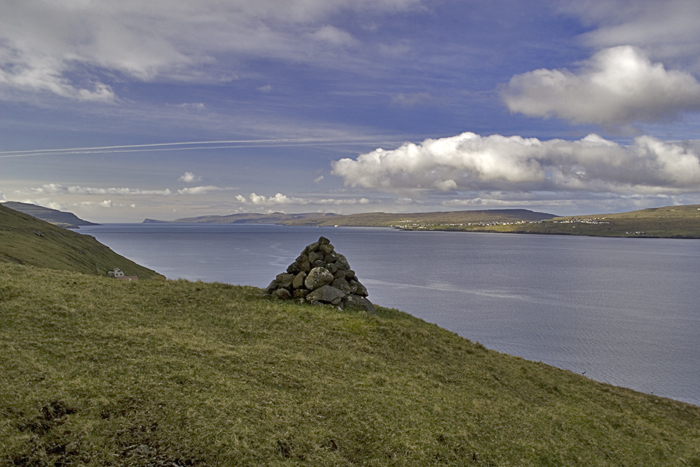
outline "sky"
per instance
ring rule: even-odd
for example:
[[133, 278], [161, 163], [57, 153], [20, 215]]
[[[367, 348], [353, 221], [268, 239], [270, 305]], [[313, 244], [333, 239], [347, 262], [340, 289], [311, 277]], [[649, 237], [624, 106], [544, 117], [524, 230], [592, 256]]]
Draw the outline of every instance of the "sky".
[[700, 202], [700, 3], [695, 0], [207, 0], [1, 0], [0, 5], [0, 201], [20, 201], [68, 211], [93, 222], [127, 222], [249, 212], [407, 212], [523, 208], [560, 215], [594, 214]]

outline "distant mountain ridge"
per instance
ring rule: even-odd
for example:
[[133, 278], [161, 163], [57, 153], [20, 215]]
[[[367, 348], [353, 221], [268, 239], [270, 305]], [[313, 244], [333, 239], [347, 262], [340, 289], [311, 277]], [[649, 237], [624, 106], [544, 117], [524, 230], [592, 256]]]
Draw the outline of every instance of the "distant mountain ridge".
[[[405, 230], [434, 230], [495, 232], [504, 233], [574, 235], [624, 237], [700, 238], [700, 205], [675, 205], [621, 213], [568, 216], [560, 216], [523, 209], [501, 209], [406, 213], [401, 214], [376, 212], [345, 215], [310, 213], [300, 214], [237, 214], [226, 216], [207, 216], [179, 219], [173, 222], [196, 223], [233, 223], [274, 224], [308, 226], [359, 227], [390, 227]], [[147, 219], [143, 222], [159, 222]]]
[[8, 201], [1, 204], [16, 211], [24, 213], [36, 218], [64, 228], [77, 228], [80, 226], [99, 225], [79, 218], [73, 213], [61, 211], [27, 203]]
[[253, 213], [246, 213], [221, 216], [213, 215], [177, 219], [173, 221], [162, 221], [151, 219], [145, 219], [143, 223], [210, 223], [233, 224], [271, 224], [321, 226], [384, 226], [389, 227], [408, 220], [422, 222], [428, 221], [435, 222], [493, 222], [516, 221], [540, 221], [557, 217], [552, 214], [536, 212], [524, 209], [494, 209], [489, 210], [407, 213], [399, 214], [378, 212], [343, 215], [331, 213], [307, 213], [287, 214], [278, 212], [269, 214]]
[[312, 220], [319, 221], [337, 217], [337, 214], [329, 213], [308, 213], [288, 214], [277, 212], [269, 214], [255, 213], [244, 213], [228, 215], [211, 215], [177, 219], [173, 221], [164, 221], [146, 218], [142, 223], [205, 223], [228, 224], [273, 224], [282, 223], [295, 220]]

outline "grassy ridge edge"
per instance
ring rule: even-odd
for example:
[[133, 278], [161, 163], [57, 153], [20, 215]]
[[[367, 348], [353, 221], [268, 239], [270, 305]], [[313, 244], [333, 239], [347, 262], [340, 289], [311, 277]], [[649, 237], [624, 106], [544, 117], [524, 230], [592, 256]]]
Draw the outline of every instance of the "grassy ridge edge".
[[163, 276], [116, 253], [106, 246], [100, 243], [93, 237], [68, 230], [11, 209], [0, 204], [0, 263], [8, 263], [25, 264], [39, 267], [72, 271], [95, 275], [107, 275], [108, 271], [118, 267], [124, 271], [126, 275], [134, 275], [142, 279], [163, 278]]

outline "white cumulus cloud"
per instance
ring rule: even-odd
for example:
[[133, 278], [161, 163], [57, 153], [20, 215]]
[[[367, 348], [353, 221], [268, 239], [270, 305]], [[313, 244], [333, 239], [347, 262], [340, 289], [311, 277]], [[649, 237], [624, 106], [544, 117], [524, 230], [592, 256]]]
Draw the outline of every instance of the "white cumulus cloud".
[[187, 183], [192, 183], [201, 180], [201, 176], [195, 175], [194, 173], [190, 172], [186, 172], [177, 180]]
[[469, 191], [492, 190], [511, 192], [530, 191], [584, 191], [614, 193], [700, 192], [700, 142], [668, 143], [649, 136], [638, 137], [629, 147], [592, 135], [574, 142], [557, 139], [544, 141], [534, 138], [494, 135], [482, 137], [473, 133], [464, 133], [454, 137], [425, 140], [422, 144], [407, 143], [394, 150], [378, 149], [353, 159], [345, 158], [334, 162], [332, 173], [343, 178], [346, 185], [397, 192], [408, 190], [441, 191]]
[[249, 197], [247, 198], [241, 195], [237, 195], [236, 198], [240, 203], [262, 206], [284, 205], [295, 204], [305, 204], [303, 199], [299, 198], [289, 197], [281, 193], [277, 193], [273, 196], [268, 197], [254, 193], [251, 193]]
[[606, 125], [625, 125], [637, 122], [655, 122], [676, 120], [683, 111], [700, 111], [700, 83], [689, 73], [677, 70], [668, 70], [660, 63], [652, 63], [641, 50], [631, 46], [618, 46], [599, 51], [576, 71], [541, 69], [514, 76], [502, 90], [502, 96], [510, 111], [522, 113], [529, 116], [548, 117], [554, 116], [577, 123], [590, 123]]
[[213, 186], [200, 186], [196, 187], [190, 187], [178, 190], [178, 194], [185, 195], [194, 195], [205, 194], [212, 191], [217, 191], [224, 190], [224, 188]]
[[322, 206], [333, 205], [331, 206], [358, 205], [370, 204], [372, 201], [367, 198], [305, 198], [288, 196], [281, 193], [277, 193], [273, 196], [269, 197], [252, 193], [247, 197], [239, 194], [235, 197], [238, 202], [248, 205], [267, 206], [292, 205], [299, 206], [317, 205]]

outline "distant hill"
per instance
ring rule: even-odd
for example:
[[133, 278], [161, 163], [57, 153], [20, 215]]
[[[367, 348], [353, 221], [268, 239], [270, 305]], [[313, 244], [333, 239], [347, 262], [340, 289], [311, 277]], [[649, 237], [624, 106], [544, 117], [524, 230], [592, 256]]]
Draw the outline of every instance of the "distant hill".
[[368, 213], [339, 216], [327, 219], [298, 219], [284, 220], [279, 223], [290, 225], [353, 226], [393, 227], [405, 230], [431, 230], [472, 231], [508, 233], [551, 234], [624, 237], [683, 238], [700, 238], [700, 205], [685, 205], [653, 208], [623, 213], [573, 216], [558, 216], [521, 209], [507, 210], [487, 210], [400, 214], [378, 213]]
[[481, 210], [396, 214], [378, 212], [347, 215], [340, 215], [332, 213], [302, 213], [294, 214], [274, 213], [270, 214], [250, 213], [221, 216], [214, 215], [177, 219], [173, 221], [162, 221], [151, 219], [145, 219], [143, 223], [161, 223], [165, 222], [182, 223], [272, 224], [318, 226], [360, 226], [417, 228], [422, 225], [433, 224], [454, 224], [481, 223], [486, 224], [490, 223], [528, 221], [535, 222], [554, 218], [556, 215], [521, 209]]
[[556, 215], [521, 209], [494, 209], [492, 210], [473, 210], [438, 212], [406, 213], [400, 214], [378, 212], [336, 216], [331, 218], [316, 218], [283, 220], [281, 223], [288, 225], [351, 226], [386, 227], [395, 227], [409, 229], [416, 229], [431, 225], [440, 225], [446, 227], [473, 224], [489, 224], [507, 222], [536, 222], [554, 218]]
[[151, 219], [145, 219], [143, 223], [205, 223], [228, 224], [276, 224], [296, 220], [309, 220], [312, 222], [324, 220], [337, 217], [337, 215], [332, 213], [309, 213], [287, 214], [278, 212], [269, 214], [255, 213], [246, 213], [227, 215], [223, 216], [215, 215], [204, 216], [185, 218], [180, 218], [173, 221], [163, 221]]
[[681, 205], [646, 209], [622, 213], [559, 217], [549, 219], [538, 223], [506, 224], [490, 226], [472, 226], [461, 230], [477, 230], [498, 232], [577, 235], [623, 237], [680, 238], [700, 238], [700, 205]]
[[61, 227], [68, 228], [76, 228], [80, 226], [99, 225], [79, 218], [74, 214], [69, 212], [65, 212], [36, 205], [27, 203], [8, 201], [2, 204], [9, 208], [29, 215], [34, 217]]
[[128, 276], [135, 275], [142, 279], [161, 277], [161, 275], [130, 260], [116, 253], [90, 236], [84, 235], [65, 229], [9, 208], [5, 205], [0, 204], [0, 263], [10, 263], [25, 264], [43, 268], [57, 269], [106, 276], [108, 271], [118, 267]]

